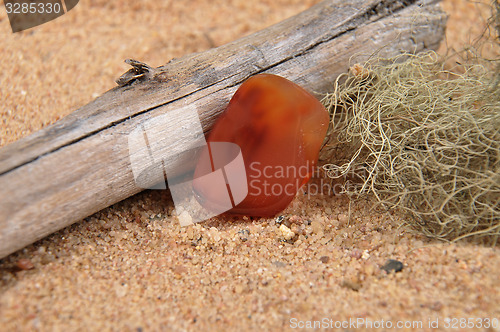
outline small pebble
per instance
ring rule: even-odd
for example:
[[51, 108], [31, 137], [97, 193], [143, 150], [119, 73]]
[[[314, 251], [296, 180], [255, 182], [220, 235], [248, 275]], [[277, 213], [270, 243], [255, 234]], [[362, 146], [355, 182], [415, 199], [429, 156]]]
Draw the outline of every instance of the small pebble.
[[285, 217], [286, 216], [281, 215], [279, 216], [275, 219], [275, 222], [278, 224], [280, 224], [284, 221]]
[[312, 229], [315, 234], [319, 234], [323, 233], [324, 228], [323, 224], [317, 221], [313, 221], [311, 224]]
[[34, 268], [34, 264], [28, 259], [21, 259], [16, 262], [16, 266], [21, 270], [29, 270]]
[[441, 311], [442, 307], [443, 309], [443, 304], [441, 302], [437, 301], [432, 303], [428, 306], [431, 310], [436, 311]]
[[388, 273], [389, 273], [392, 271], [397, 272], [395, 273], [402, 271], [404, 267], [403, 263], [397, 260], [391, 259], [390, 259], [386, 261], [386, 263], [380, 268]]
[[220, 233], [217, 228], [213, 227], [212, 226], [209, 230], [212, 240], [216, 243], [220, 241], [221, 240], [221, 236]]
[[271, 263], [275, 266], [279, 268], [286, 267], [287, 265], [286, 263], [279, 261], [274, 261]]
[[340, 214], [339, 216], [338, 214], [338, 219], [340, 223], [340, 224], [344, 225], [348, 223], [348, 216], [344, 214]]
[[187, 274], [188, 272], [187, 268], [185, 266], [181, 265], [176, 265], [172, 270], [172, 271], [177, 279]]
[[361, 250], [357, 249], [353, 249], [350, 253], [350, 255], [352, 258], [359, 259], [362, 257], [363, 253]]
[[342, 287], [350, 289], [354, 291], [359, 291], [360, 288], [361, 290], [361, 282], [356, 278], [349, 278], [344, 280], [343, 280], [341, 284]]
[[321, 262], [326, 264], [327, 263], [328, 263], [330, 259], [329, 258], [328, 256], [321, 256], [320, 259]]
[[191, 217], [187, 211], [183, 211], [178, 217], [179, 221], [181, 225], [189, 225], [193, 223], [192, 217]]
[[234, 289], [235, 293], [240, 294], [242, 293], [244, 289], [242, 285], [236, 285]]
[[281, 234], [285, 240], [289, 240], [293, 238], [295, 235], [295, 233], [291, 231], [288, 227], [282, 224], [279, 228]]
[[238, 232], [240, 240], [244, 242], [249, 240], [248, 239], [248, 238], [250, 234], [250, 231], [247, 229], [243, 229], [239, 231]]

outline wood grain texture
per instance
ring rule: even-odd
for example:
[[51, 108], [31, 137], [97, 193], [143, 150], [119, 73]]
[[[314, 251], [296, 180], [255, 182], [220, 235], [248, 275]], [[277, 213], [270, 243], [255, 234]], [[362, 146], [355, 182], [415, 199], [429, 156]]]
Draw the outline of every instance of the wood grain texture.
[[[436, 1], [354, 0], [327, 0], [298, 15], [251, 35], [214, 49], [172, 60], [159, 68], [144, 68], [142, 75], [126, 83], [126, 79], [118, 86], [54, 124], [12, 144], [0, 149], [0, 258], [142, 190], [135, 183], [130, 164], [128, 141], [129, 134], [140, 125], [160, 115], [180, 109], [197, 111], [204, 131], [208, 131], [239, 85], [248, 77], [263, 72], [280, 75], [293, 81], [319, 96], [332, 89], [332, 83], [339, 74], [346, 71], [351, 64], [365, 60], [375, 53], [380, 56], [391, 56], [437, 48], [444, 34], [446, 17]], [[171, 123], [163, 124], [165, 136], [185, 120], [181, 112], [176, 112]], [[174, 145], [164, 147], [173, 151], [186, 148], [185, 143], [180, 137]]]

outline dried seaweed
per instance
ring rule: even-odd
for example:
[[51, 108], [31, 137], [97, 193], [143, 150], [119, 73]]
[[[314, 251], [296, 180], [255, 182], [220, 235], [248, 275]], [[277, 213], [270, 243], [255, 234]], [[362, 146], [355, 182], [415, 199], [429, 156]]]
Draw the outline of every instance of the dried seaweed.
[[456, 240], [466, 237], [485, 237], [495, 243], [500, 233], [500, 91], [498, 67], [494, 61], [469, 61], [461, 66], [461, 71], [444, 70], [445, 59], [440, 58], [433, 52], [416, 55], [405, 55], [392, 59], [373, 59], [361, 65], [352, 66], [350, 72], [337, 78], [334, 91], [323, 100], [333, 116], [328, 145], [323, 154], [329, 161], [323, 167], [329, 177], [334, 178], [349, 176], [355, 181], [345, 181], [343, 191], [353, 197], [360, 197], [372, 193], [386, 209], [398, 209], [408, 214], [407, 223], [427, 236], [449, 240]]

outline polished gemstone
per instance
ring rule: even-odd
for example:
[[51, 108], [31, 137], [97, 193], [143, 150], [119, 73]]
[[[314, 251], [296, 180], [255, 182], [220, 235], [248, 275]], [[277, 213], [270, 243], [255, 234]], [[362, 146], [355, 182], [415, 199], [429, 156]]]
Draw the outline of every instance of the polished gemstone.
[[[269, 74], [260, 74], [250, 78], [243, 83], [231, 99], [225, 111], [221, 114], [207, 138], [208, 145], [202, 153], [195, 172], [193, 188], [200, 204], [208, 209], [220, 211], [222, 197], [227, 197], [228, 192], [232, 205], [228, 213], [255, 216], [273, 216], [286, 208], [296, 195], [301, 186], [308, 182], [317, 164], [318, 154], [325, 137], [329, 121], [329, 115], [321, 103], [312, 95], [301, 87], [282, 77]], [[225, 180], [222, 186], [218, 183], [199, 180], [209, 173], [221, 170]], [[242, 173], [223, 165], [236, 165], [233, 161], [242, 156], [246, 179], [234, 175]], [[225, 152], [223, 142], [227, 142], [228, 150]], [[241, 196], [241, 190], [247, 190], [246, 196]], [[238, 146], [241, 152], [239, 156]]]

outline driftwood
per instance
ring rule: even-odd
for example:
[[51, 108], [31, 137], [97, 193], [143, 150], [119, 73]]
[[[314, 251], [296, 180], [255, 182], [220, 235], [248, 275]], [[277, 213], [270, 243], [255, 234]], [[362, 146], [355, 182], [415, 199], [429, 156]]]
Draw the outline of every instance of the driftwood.
[[[172, 60], [164, 66], [152, 68], [138, 62], [131, 62], [133, 69], [117, 81], [120, 85], [56, 123], [12, 144], [0, 149], [0, 258], [142, 190], [134, 180], [129, 159], [128, 136], [137, 126], [149, 119], [181, 108], [198, 110], [204, 132], [208, 131], [239, 85], [247, 78], [261, 72], [273, 73], [290, 79], [318, 96], [331, 90], [333, 81], [353, 63], [365, 60], [376, 52], [377, 56], [390, 56], [437, 48], [444, 34], [446, 17], [436, 1], [356, 0], [327, 0], [283, 22], [218, 48]], [[165, 136], [185, 119], [178, 113], [177, 120], [164, 125]], [[182, 147], [184, 142], [180, 140], [175, 143]]]

